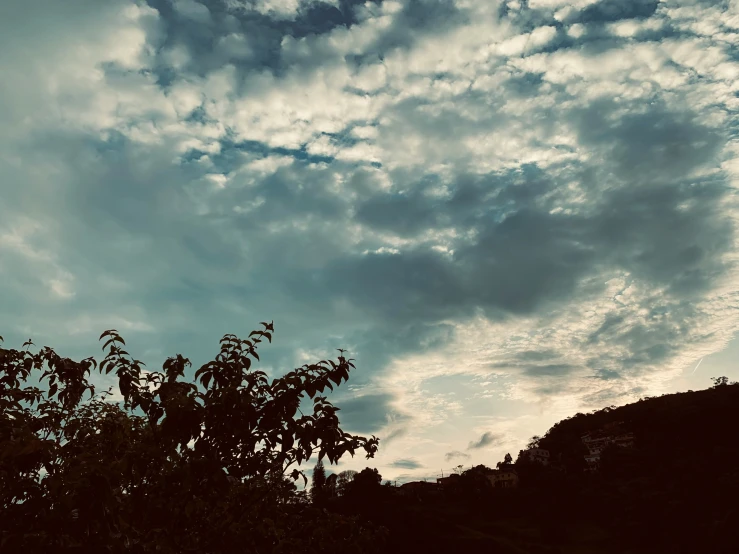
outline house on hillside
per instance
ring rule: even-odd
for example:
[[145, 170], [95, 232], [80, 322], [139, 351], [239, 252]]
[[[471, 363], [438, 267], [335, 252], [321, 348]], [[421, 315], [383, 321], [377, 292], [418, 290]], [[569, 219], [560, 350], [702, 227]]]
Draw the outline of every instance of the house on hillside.
[[519, 482], [519, 476], [515, 469], [511, 467], [502, 467], [501, 469], [495, 470], [486, 474], [487, 479], [490, 481], [494, 488], [514, 488], [518, 486]]
[[441, 489], [450, 485], [453, 485], [458, 482], [460, 478], [460, 474], [452, 474], [446, 477], [437, 478], [437, 483]]
[[621, 429], [622, 422], [617, 423], [612, 423], [598, 430], [582, 436], [581, 439], [588, 452], [584, 457], [590, 471], [597, 471], [600, 466], [600, 460], [601, 454], [606, 447], [612, 444], [623, 447], [630, 447], [634, 446], [634, 434], [631, 432], [626, 432]]
[[548, 450], [540, 448], [531, 448], [523, 451], [524, 456], [526, 456], [528, 460], [534, 462], [539, 463], [543, 465], [548, 465], [550, 462], [550, 453]]

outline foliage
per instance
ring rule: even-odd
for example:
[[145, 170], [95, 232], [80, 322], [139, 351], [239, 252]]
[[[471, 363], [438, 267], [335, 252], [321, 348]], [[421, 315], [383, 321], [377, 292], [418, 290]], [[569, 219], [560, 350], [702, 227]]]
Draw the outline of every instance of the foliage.
[[337, 496], [337, 486], [338, 474], [331, 473], [326, 479], [325, 486], [324, 485], [325, 493], [325, 498], [333, 498]]
[[314, 503], [320, 503], [325, 500], [326, 494], [326, 475], [324, 466], [322, 460], [318, 460], [312, 473], [311, 497]]
[[338, 474], [336, 483], [337, 493], [339, 496], [343, 495], [347, 492], [349, 485], [357, 474], [356, 470], [344, 470]]
[[[99, 366], [92, 357], [79, 361], [63, 358], [47, 346], [34, 355], [30, 339], [21, 350], [0, 349], [0, 551], [32, 550], [62, 552], [78, 546], [115, 552], [311, 552], [370, 551], [378, 545], [377, 532], [352, 518], [328, 517], [311, 510], [293, 482], [306, 475], [297, 467], [315, 453], [333, 463], [361, 449], [369, 459], [375, 455], [379, 440], [351, 435], [341, 430], [335, 407], [319, 394], [346, 381], [353, 364], [340, 353], [338, 363], [332, 360], [303, 366], [269, 382], [265, 373], [252, 368], [252, 359], [259, 360], [257, 346], [264, 338], [271, 342], [274, 324], [262, 322], [263, 330], [253, 331], [247, 339], [224, 335], [218, 356], [195, 371], [195, 384], [180, 380], [191, 362], [179, 354], [164, 361], [162, 372], [149, 372], [124, 350], [125, 342], [114, 329], [101, 334], [107, 355]], [[107, 392], [97, 396], [88, 379], [93, 369], [117, 375], [123, 406], [106, 401]], [[313, 413], [303, 414], [298, 405], [305, 396], [313, 398]], [[39, 387], [27, 384], [37, 378]]]
[[371, 496], [377, 493], [381, 486], [382, 478], [380, 474], [376, 468], [371, 468], [367, 467], [355, 475], [353, 480], [348, 488], [348, 492], [351, 496], [358, 497], [364, 497]]
[[499, 469], [502, 467], [509, 466], [511, 465], [513, 461], [512, 457], [510, 453], [507, 453], [504, 458], [504, 462], [498, 462], [495, 466]]
[[734, 385], [738, 383], [736, 382], [732, 382], [730, 383], [728, 377], [724, 376], [720, 376], [722, 377], [715, 377], [711, 378], [714, 388], [716, 387], [725, 386], [731, 384]]

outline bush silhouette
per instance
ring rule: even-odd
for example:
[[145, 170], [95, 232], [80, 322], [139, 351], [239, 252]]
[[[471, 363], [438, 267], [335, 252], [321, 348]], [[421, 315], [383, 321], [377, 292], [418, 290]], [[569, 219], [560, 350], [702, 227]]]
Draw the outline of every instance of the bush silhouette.
[[[340, 428], [335, 406], [318, 394], [346, 382], [353, 364], [344, 357], [301, 367], [269, 383], [266, 373], [252, 368], [252, 360], [259, 360], [257, 346], [264, 338], [271, 342], [274, 324], [262, 322], [263, 330], [252, 332], [246, 340], [229, 334], [222, 338], [218, 355], [195, 372], [195, 384], [182, 380], [190, 361], [179, 354], [164, 361], [162, 372], [148, 372], [124, 350], [125, 342], [114, 329], [101, 334], [107, 354], [100, 367], [93, 358], [77, 361], [61, 357], [47, 346], [33, 355], [30, 340], [19, 350], [0, 348], [0, 551], [47, 551], [172, 552], [372, 552], [380, 548], [382, 531], [347, 517], [324, 513], [309, 506], [293, 481], [307, 478], [298, 467], [315, 453], [333, 463], [362, 449], [368, 459], [374, 456], [380, 439], [350, 435]], [[124, 406], [106, 401], [107, 391], [98, 396], [87, 379], [93, 369], [116, 374]], [[313, 399], [313, 413], [302, 414], [298, 405], [305, 396]], [[38, 387], [27, 384], [38, 377]]]

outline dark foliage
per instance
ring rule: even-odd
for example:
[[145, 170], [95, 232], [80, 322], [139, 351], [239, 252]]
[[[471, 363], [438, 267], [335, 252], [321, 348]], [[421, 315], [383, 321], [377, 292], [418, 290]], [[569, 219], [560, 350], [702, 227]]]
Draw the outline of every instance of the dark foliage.
[[[106, 393], [97, 396], [87, 379], [98, 366], [93, 357], [78, 362], [62, 357], [46, 346], [33, 355], [30, 340], [20, 350], [0, 349], [0, 549], [4, 552], [219, 552], [262, 553], [373, 552], [382, 546], [382, 530], [362, 524], [354, 518], [330, 515], [309, 506], [293, 482], [305, 475], [296, 467], [316, 453], [332, 463], [360, 449], [373, 458], [379, 441], [351, 435], [340, 430], [337, 409], [318, 393], [346, 381], [353, 364], [344, 357], [301, 367], [270, 383], [265, 373], [252, 368], [252, 359], [258, 360], [257, 345], [274, 331], [272, 323], [263, 323], [264, 330], [251, 332], [249, 340], [225, 335], [218, 355], [195, 372], [196, 383], [181, 381], [190, 362], [180, 355], [167, 359], [161, 372], [148, 372], [124, 350], [125, 342], [114, 329], [101, 334], [108, 352], [98, 370], [117, 375], [124, 406], [104, 400]], [[303, 415], [298, 404], [306, 396], [314, 399], [313, 414]], [[39, 386], [28, 385], [37, 378]]]

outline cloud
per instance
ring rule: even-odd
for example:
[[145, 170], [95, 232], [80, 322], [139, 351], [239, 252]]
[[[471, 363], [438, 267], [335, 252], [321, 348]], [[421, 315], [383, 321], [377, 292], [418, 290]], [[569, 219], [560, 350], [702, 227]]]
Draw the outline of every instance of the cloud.
[[423, 464], [422, 464], [416, 460], [412, 459], [400, 459], [392, 462], [391, 467], [405, 469], [417, 469], [423, 467]]
[[459, 451], [450, 451], [452, 452], [448, 452], [444, 455], [445, 461], [450, 461], [456, 459], [469, 459], [470, 455], [466, 453]]
[[390, 423], [397, 423], [407, 420], [408, 416], [396, 410], [392, 406], [394, 398], [391, 394], [375, 393], [377, 394], [366, 394], [345, 400], [336, 401], [335, 403], [340, 409], [339, 413], [343, 426], [348, 430], [355, 432], [373, 434]]
[[398, 2], [224, 1], [65, 3], [35, 1], [33, 10], [16, 0], [6, 4], [0, 24], [0, 63], [4, 103], [0, 107], [0, 267], [3, 334], [10, 343], [30, 336], [83, 358], [96, 351], [99, 331], [116, 326], [149, 367], [180, 351], [196, 366], [213, 356], [223, 333], [247, 334], [258, 321], [275, 319], [275, 342], [259, 351], [264, 366], [273, 376], [346, 347], [357, 364], [347, 387], [332, 395], [345, 428], [380, 436], [389, 454], [377, 462], [411, 459], [432, 468], [455, 442], [491, 438], [490, 452], [535, 433], [529, 411], [547, 426], [554, 417], [668, 390], [683, 368], [726, 345], [737, 322], [736, 191], [739, 174], [736, 143], [737, 7], [726, 2], [578, 1], [540, 0], [525, 2], [403, 0]]
[[503, 438], [490, 432], [485, 432], [478, 440], [470, 442], [468, 446], [468, 450], [485, 448], [489, 446], [497, 445]]

